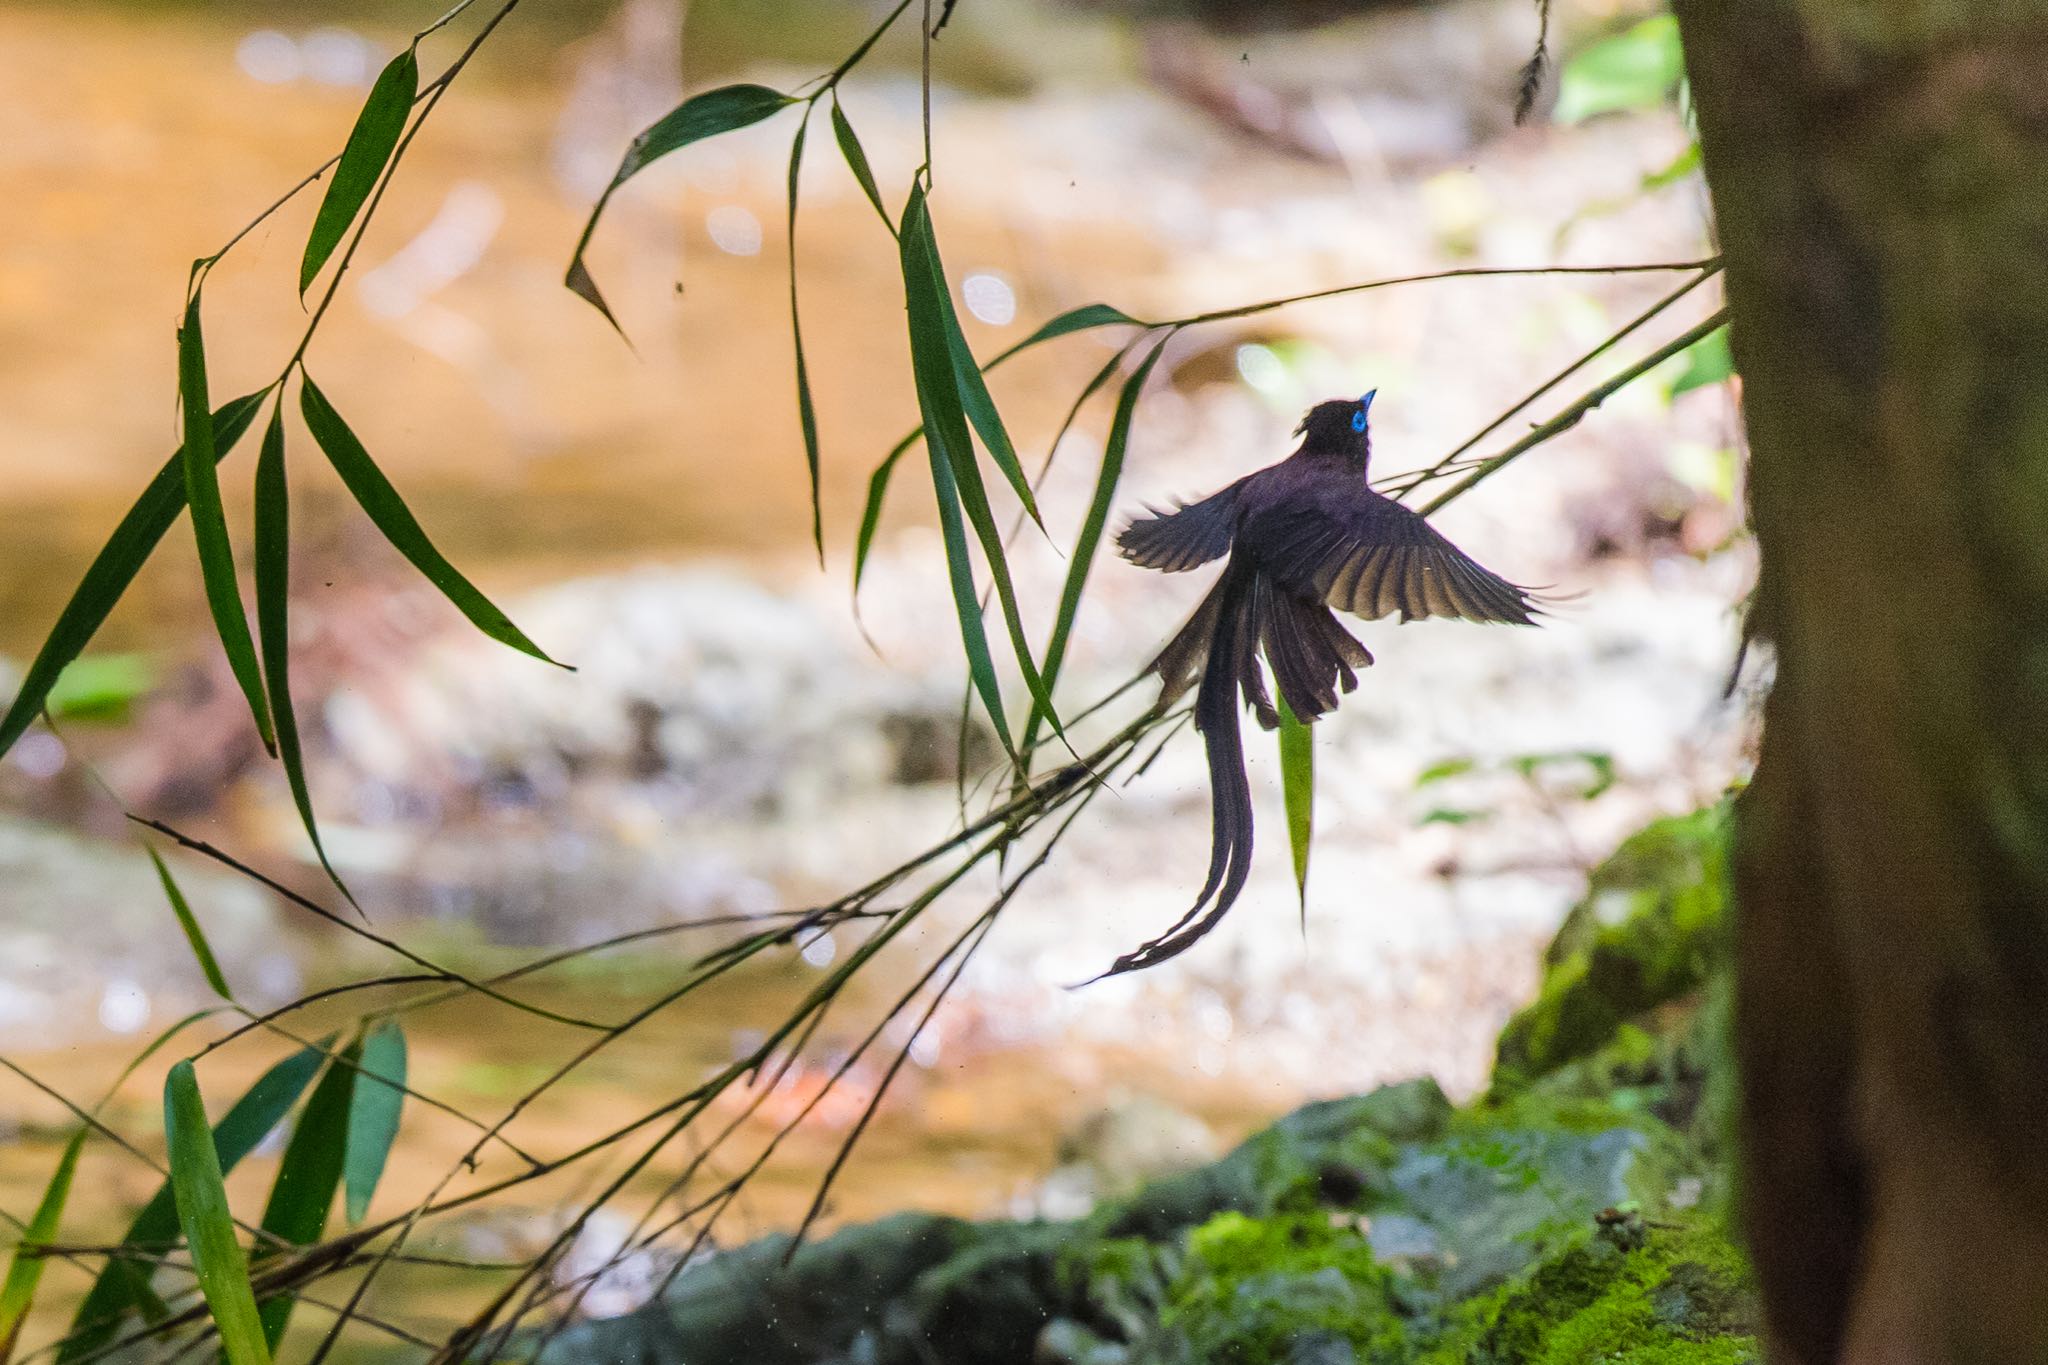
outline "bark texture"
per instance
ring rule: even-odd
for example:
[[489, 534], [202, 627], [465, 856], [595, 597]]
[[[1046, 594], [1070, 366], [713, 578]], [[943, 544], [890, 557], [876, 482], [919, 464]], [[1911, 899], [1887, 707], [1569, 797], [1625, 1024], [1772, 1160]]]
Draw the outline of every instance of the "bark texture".
[[2048, 1362], [2048, 5], [1808, 0], [1677, 0], [1723, 248], [1751, 448], [1753, 514], [1763, 556], [1757, 622], [1779, 660], [1759, 776], [1741, 805], [1736, 862], [1745, 1212], [1779, 1362]]

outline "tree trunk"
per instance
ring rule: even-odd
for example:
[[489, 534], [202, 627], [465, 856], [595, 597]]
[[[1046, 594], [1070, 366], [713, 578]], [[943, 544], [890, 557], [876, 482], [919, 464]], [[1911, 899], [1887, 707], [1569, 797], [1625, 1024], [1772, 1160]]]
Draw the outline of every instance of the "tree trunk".
[[1738, 1052], [1743, 1075], [1743, 1206], [1779, 1362], [2048, 1362], [2048, 4], [1880, 3], [1876, 0], [1677, 0], [1710, 186], [1727, 257], [1733, 340], [1751, 446], [1753, 515], [1762, 555], [1756, 624], [1775, 646], [1779, 680], [1767, 706], [1763, 759], [1738, 821]]

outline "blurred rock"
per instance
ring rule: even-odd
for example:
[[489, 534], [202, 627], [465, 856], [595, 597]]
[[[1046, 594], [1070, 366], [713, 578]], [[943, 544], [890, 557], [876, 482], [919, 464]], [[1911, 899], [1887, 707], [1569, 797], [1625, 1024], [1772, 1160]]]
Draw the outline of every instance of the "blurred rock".
[[[475, 922], [501, 943], [557, 943], [566, 919], [587, 936], [682, 917], [771, 908], [804, 865], [794, 851], [811, 846], [827, 868], [839, 850], [817, 847], [819, 831], [851, 808], [894, 790], [952, 783], [959, 771], [959, 691], [942, 673], [908, 676], [879, 667], [846, 621], [724, 568], [661, 569], [567, 583], [516, 603], [522, 625], [576, 672], [535, 665], [466, 630], [450, 631], [379, 659], [369, 677], [338, 678], [317, 706], [329, 750], [313, 765], [322, 809], [336, 828], [333, 850], [401, 907]], [[995, 748], [985, 729], [970, 719], [965, 753], [978, 772]]]
[[[1511, 129], [1517, 80], [1534, 47], [1537, 25], [1535, 6], [1516, 0], [1441, 0], [1437, 3], [1358, 3], [1194, 4], [1193, 23], [1151, 25], [1143, 40], [1143, 68], [1154, 84], [1240, 134], [1295, 155], [1374, 171], [1440, 169]], [[1155, 4], [1153, 14], [1174, 8]]]
[[1059, 1164], [1048, 1177], [1038, 1199], [1038, 1211], [1049, 1217], [1078, 1217], [1105, 1199], [1126, 1196], [1147, 1180], [1193, 1168], [1215, 1158], [1220, 1145], [1214, 1133], [1200, 1119], [1155, 1096], [1135, 1096], [1097, 1110], [1061, 1140], [1056, 1157]]

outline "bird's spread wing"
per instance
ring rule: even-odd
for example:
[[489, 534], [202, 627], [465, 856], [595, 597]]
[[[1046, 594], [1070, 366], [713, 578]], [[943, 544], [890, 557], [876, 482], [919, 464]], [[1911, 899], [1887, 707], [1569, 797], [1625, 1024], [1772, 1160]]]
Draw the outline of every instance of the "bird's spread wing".
[[1124, 557], [1140, 566], [1167, 572], [1181, 572], [1220, 558], [1230, 550], [1235, 528], [1240, 481], [1205, 499], [1162, 512], [1155, 509], [1152, 516], [1136, 519], [1119, 534], [1118, 543]]
[[1312, 593], [1331, 606], [1369, 620], [1397, 613], [1403, 621], [1435, 616], [1494, 623], [1533, 624], [1540, 603], [1526, 590], [1487, 570], [1457, 548], [1413, 510], [1375, 494], [1334, 506], [1326, 499], [1313, 504], [1277, 507], [1247, 522], [1243, 538], [1260, 546], [1262, 567], [1279, 582], [1299, 592]]

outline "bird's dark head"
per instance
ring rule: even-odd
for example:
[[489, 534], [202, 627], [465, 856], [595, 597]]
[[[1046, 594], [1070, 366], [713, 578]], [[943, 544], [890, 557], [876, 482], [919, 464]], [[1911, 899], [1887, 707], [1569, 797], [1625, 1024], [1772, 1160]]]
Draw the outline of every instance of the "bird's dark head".
[[1359, 398], [1325, 401], [1310, 409], [1296, 430], [1304, 438], [1300, 448], [1303, 453], [1343, 457], [1363, 468], [1370, 455], [1369, 412], [1377, 391], [1372, 389]]

